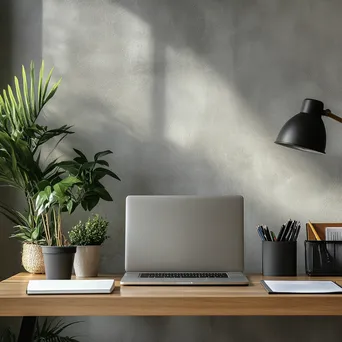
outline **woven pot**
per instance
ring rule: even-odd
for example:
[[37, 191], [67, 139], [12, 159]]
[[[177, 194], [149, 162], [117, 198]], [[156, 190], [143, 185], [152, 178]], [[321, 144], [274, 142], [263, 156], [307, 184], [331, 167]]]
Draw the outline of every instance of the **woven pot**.
[[25, 270], [30, 273], [35, 274], [43, 274], [45, 273], [45, 269], [43, 256], [41, 246], [34, 244], [23, 243], [22, 254], [22, 264]]

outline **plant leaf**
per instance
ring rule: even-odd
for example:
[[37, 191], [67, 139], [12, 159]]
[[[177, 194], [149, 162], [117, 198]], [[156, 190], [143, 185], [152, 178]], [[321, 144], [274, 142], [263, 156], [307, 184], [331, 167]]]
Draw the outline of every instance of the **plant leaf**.
[[73, 202], [71, 199], [69, 202], [68, 200], [67, 207], [68, 213], [71, 214], [73, 210]]
[[94, 170], [95, 174], [96, 181], [97, 180], [99, 180], [103, 178], [103, 177], [107, 175], [112, 177], [120, 181], [120, 178], [113, 172], [111, 170], [100, 167]]
[[38, 238], [40, 231], [39, 232], [39, 227], [37, 227], [32, 233], [31, 238], [32, 236], [32, 239], [36, 240]]
[[73, 150], [82, 158], [82, 163], [86, 162], [88, 161], [85, 155], [79, 150], [74, 148]]
[[106, 190], [103, 188], [95, 188], [94, 190], [100, 197], [101, 198], [106, 201], [113, 201], [112, 197], [110, 195], [107, 190]]
[[30, 95], [31, 113], [31, 120], [34, 122], [37, 116], [36, 108], [35, 91], [35, 69], [33, 61], [31, 61], [30, 68]]
[[60, 184], [67, 187], [68, 188], [69, 188], [76, 184], [81, 183], [81, 180], [74, 176], [69, 176], [65, 178], [58, 184]]
[[39, 108], [41, 108], [42, 107], [43, 99], [42, 95], [43, 91], [43, 84], [42, 86], [44, 71], [44, 60], [42, 60], [42, 61], [39, 74], [38, 87], [38, 97], [37, 99]]
[[59, 79], [59, 81], [53, 85], [53, 86], [48, 94], [44, 100], [42, 108], [53, 96], [54, 96], [61, 82], [61, 79]]
[[100, 197], [98, 196], [86, 196], [84, 200], [81, 202], [83, 209], [84, 207], [82, 203], [85, 202], [86, 202], [86, 208], [85, 210], [91, 211], [98, 203], [100, 199]]
[[25, 68], [22, 64], [22, 73], [23, 89], [23, 93], [25, 104], [26, 112], [28, 116], [29, 118], [30, 116], [30, 99], [28, 89], [27, 79], [26, 74]]
[[109, 167], [109, 163], [107, 161], [103, 160], [97, 160], [96, 163], [101, 165]]
[[109, 150], [104, 150], [106, 151], [102, 151], [95, 154], [94, 159], [96, 161], [101, 157], [105, 156], [109, 154], [112, 154], [113, 152]]

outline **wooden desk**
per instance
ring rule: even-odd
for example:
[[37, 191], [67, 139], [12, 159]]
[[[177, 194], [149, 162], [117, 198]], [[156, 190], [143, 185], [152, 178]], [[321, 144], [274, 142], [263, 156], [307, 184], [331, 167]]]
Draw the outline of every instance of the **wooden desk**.
[[[183, 286], [147, 287], [127, 286], [119, 287], [120, 276], [116, 276], [116, 290], [110, 295], [26, 295], [26, 287], [29, 279], [44, 279], [44, 276], [33, 275], [21, 273], [0, 283], [0, 316], [147, 316], [151, 315], [156, 316], [221, 316], [228, 315], [239, 316], [316, 315], [342, 315], [342, 295], [269, 295], [260, 284], [261, 276], [248, 276], [251, 282], [250, 286], [215, 287]], [[338, 283], [342, 286], [342, 277], [333, 278]], [[304, 276], [289, 279], [312, 279]], [[319, 277], [314, 279], [333, 279]]]
[[[31, 279], [44, 279], [44, 276], [21, 273], [0, 283], [0, 316], [24, 316], [18, 342], [29, 342], [32, 335], [32, 327], [37, 316], [151, 316], [266, 316], [294, 316], [303, 315], [307, 316], [336, 315], [342, 315], [342, 295], [269, 295], [260, 284], [260, 279], [273, 279], [269, 277], [249, 276], [250, 286], [213, 287], [189, 286], [147, 286], [143, 287], [131, 286], [124, 286], [120, 288], [120, 275], [113, 276], [117, 281], [113, 294], [103, 295], [26, 295], [27, 282]], [[342, 277], [333, 278], [315, 277], [314, 279], [322, 279], [333, 280], [342, 285]], [[308, 277], [303, 276], [290, 278], [275, 278], [278, 279], [313, 279]]]

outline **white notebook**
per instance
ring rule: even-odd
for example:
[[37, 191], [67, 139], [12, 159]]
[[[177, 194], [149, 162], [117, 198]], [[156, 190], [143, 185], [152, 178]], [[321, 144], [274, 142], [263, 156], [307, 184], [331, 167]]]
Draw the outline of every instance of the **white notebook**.
[[262, 280], [261, 283], [270, 294], [335, 294], [342, 293], [342, 289], [339, 285], [332, 281], [304, 281], [296, 280], [292, 281], [282, 280]]
[[31, 295], [32, 294], [107, 294], [111, 293], [114, 289], [115, 285], [115, 279], [93, 279], [89, 280], [87, 279], [83, 280], [76, 279], [78, 280], [30, 280], [27, 287], [27, 294]]

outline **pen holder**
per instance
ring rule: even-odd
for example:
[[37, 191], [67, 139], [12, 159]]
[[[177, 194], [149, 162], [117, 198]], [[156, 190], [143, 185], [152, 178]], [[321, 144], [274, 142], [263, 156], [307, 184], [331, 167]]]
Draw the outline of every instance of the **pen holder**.
[[297, 241], [262, 241], [262, 272], [264, 276], [297, 276]]

